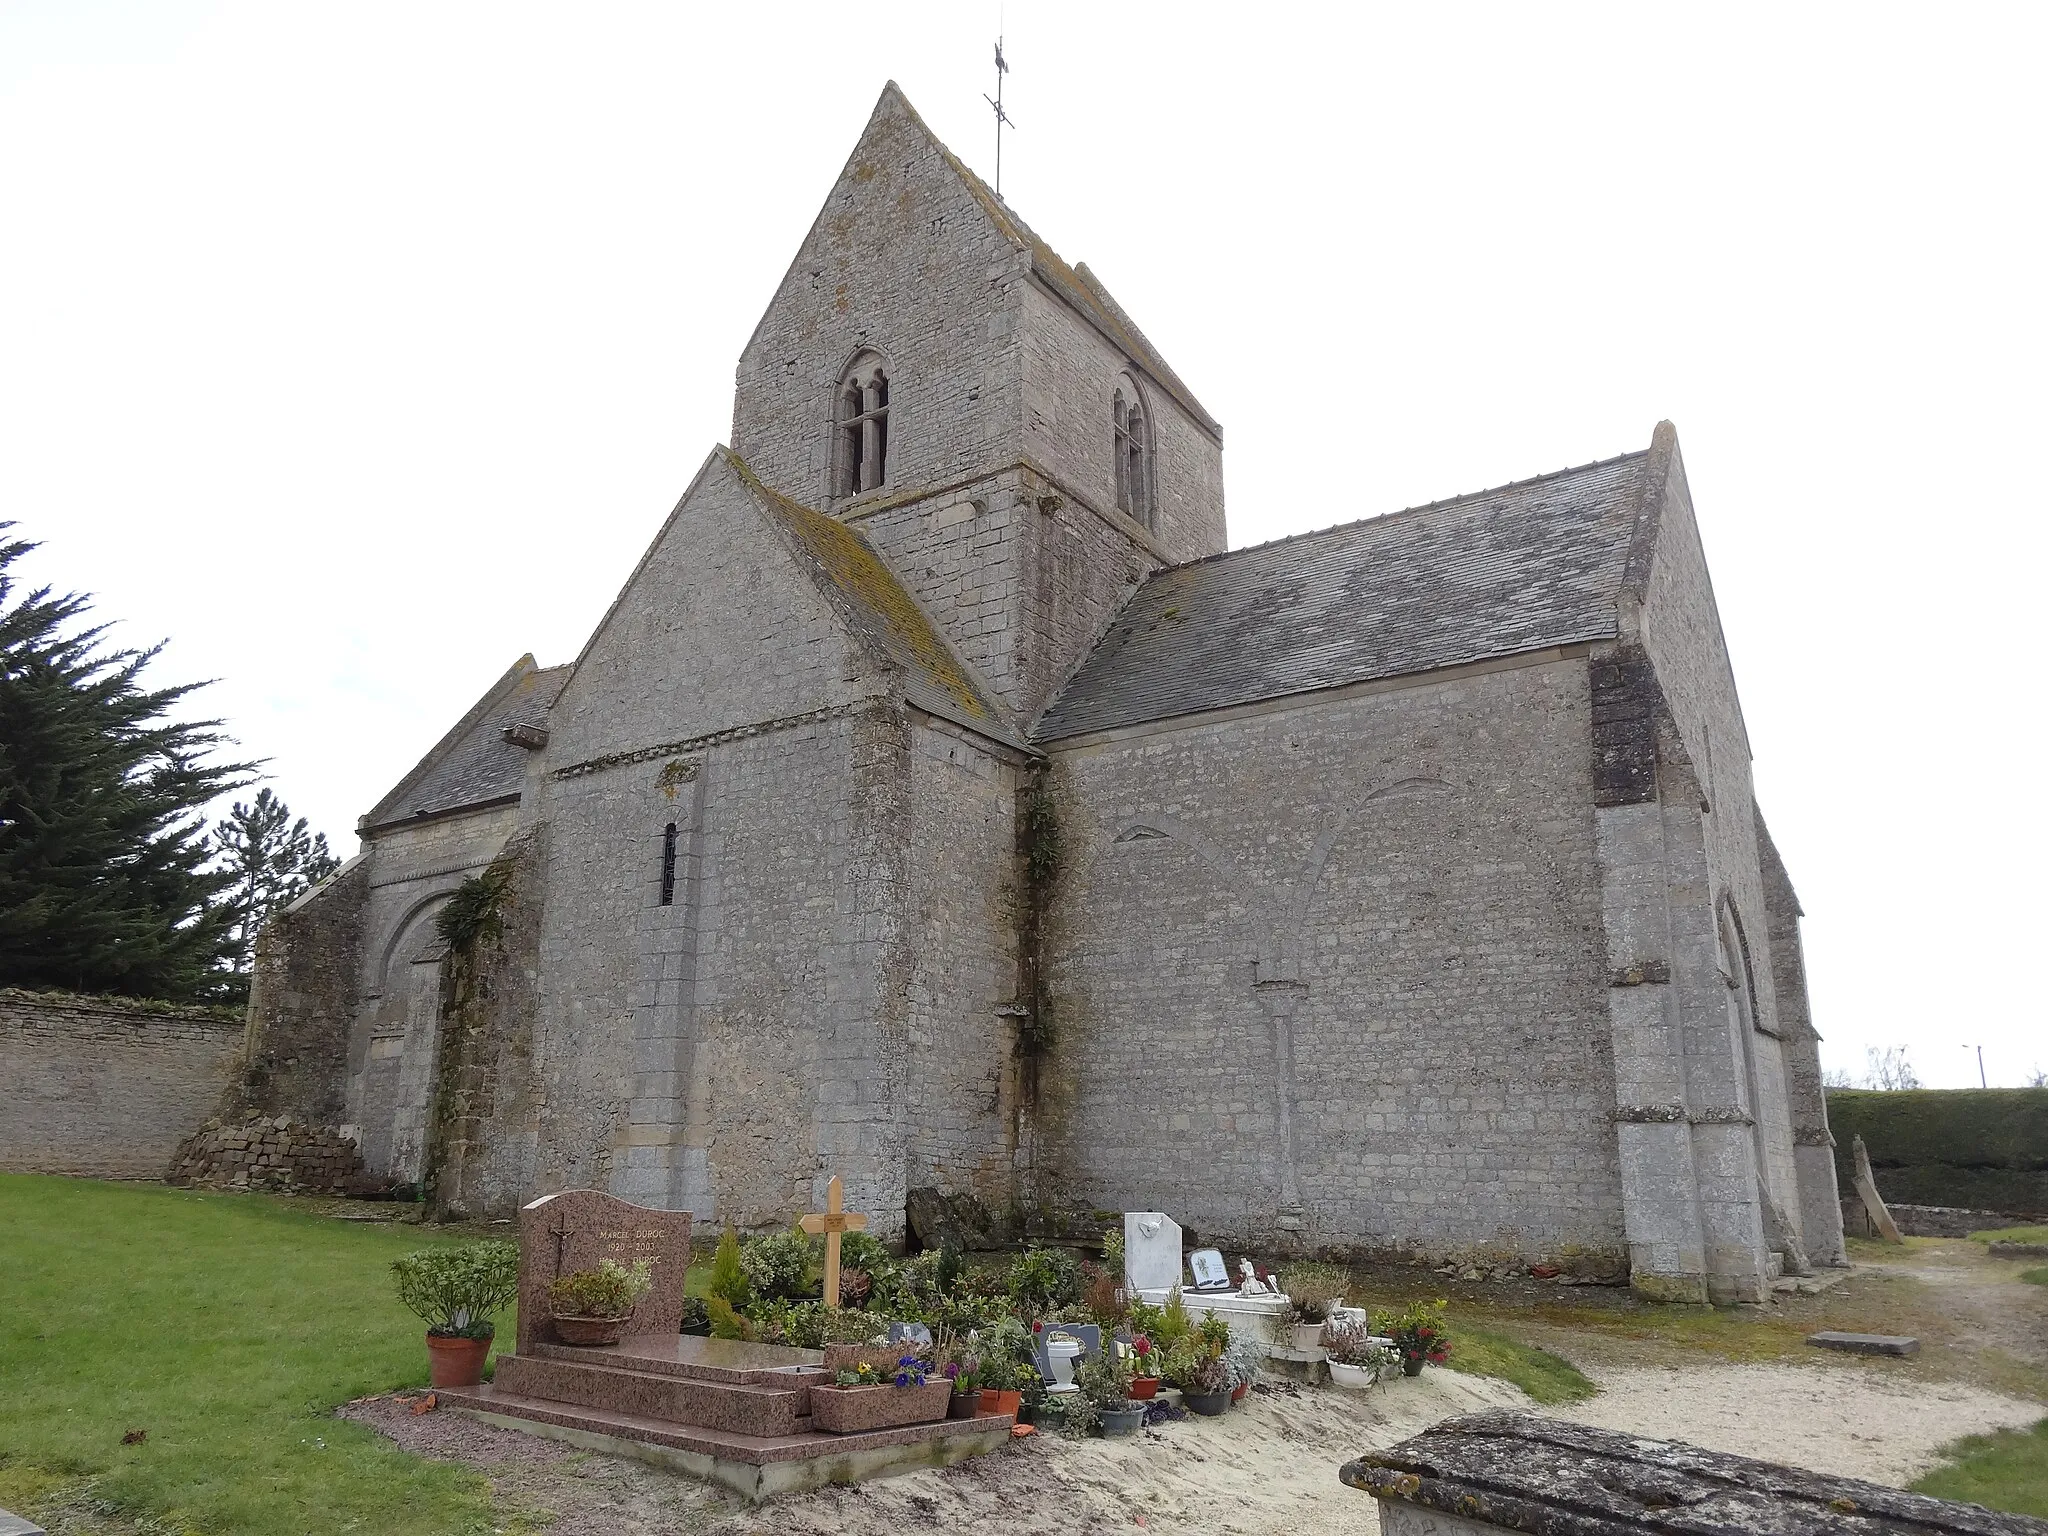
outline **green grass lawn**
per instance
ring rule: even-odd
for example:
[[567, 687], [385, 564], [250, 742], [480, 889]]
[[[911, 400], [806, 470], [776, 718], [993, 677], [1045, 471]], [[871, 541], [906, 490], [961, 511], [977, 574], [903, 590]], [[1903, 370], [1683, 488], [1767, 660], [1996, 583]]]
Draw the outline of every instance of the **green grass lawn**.
[[1971, 1240], [1988, 1244], [1993, 1242], [2048, 1243], [2048, 1226], [2031, 1226], [1977, 1231], [1969, 1234]]
[[2025, 1430], [2005, 1430], [1989, 1435], [1968, 1437], [1943, 1450], [1951, 1462], [1913, 1483], [1913, 1491], [1951, 1500], [1979, 1503], [1994, 1509], [2048, 1518], [2048, 1418]]
[[[456, 1466], [414, 1459], [368, 1430], [330, 1417], [335, 1404], [426, 1379], [423, 1327], [393, 1297], [387, 1263], [408, 1249], [456, 1239], [414, 1227], [328, 1220], [273, 1199], [46, 1177], [0, 1175], [0, 1227], [7, 1255], [0, 1267], [0, 1507], [16, 1508], [81, 1490], [129, 1515], [156, 1517], [164, 1530], [302, 1535], [306, 1532], [483, 1533], [499, 1529], [483, 1479]], [[121, 1443], [130, 1429], [148, 1432], [136, 1445]]]
[[1504, 1379], [1522, 1390], [1538, 1404], [1566, 1404], [1595, 1396], [1596, 1385], [1567, 1360], [1547, 1351], [1523, 1344], [1500, 1332], [1466, 1326], [1454, 1328], [1448, 1368], [1458, 1371]]

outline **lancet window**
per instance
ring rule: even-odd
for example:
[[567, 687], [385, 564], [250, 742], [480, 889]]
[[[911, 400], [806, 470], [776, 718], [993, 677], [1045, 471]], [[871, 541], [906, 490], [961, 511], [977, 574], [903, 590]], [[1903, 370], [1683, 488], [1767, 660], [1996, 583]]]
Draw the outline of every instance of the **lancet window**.
[[1151, 462], [1148, 419], [1134, 384], [1126, 378], [1114, 392], [1112, 406], [1117, 509], [1148, 528], [1152, 525]]

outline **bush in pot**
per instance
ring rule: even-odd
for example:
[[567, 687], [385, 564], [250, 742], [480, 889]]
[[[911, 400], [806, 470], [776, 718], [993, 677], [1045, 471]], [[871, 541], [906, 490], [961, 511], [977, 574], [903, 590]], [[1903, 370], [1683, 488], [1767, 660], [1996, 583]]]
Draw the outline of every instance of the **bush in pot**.
[[1126, 1437], [1135, 1434], [1143, 1422], [1146, 1404], [1130, 1396], [1131, 1376], [1129, 1363], [1120, 1349], [1112, 1347], [1100, 1351], [1084, 1362], [1074, 1376], [1080, 1395], [1093, 1406], [1104, 1437]]
[[564, 1343], [583, 1347], [616, 1344], [637, 1303], [653, 1288], [649, 1261], [637, 1260], [630, 1268], [606, 1258], [595, 1266], [561, 1275], [549, 1287], [549, 1300], [555, 1332]]
[[1329, 1321], [1324, 1330], [1324, 1344], [1334, 1385], [1355, 1389], [1370, 1388], [1400, 1365], [1400, 1355], [1396, 1350], [1374, 1335], [1366, 1318], [1351, 1314]]
[[1441, 1366], [1448, 1360], [1452, 1339], [1445, 1324], [1447, 1301], [1441, 1298], [1433, 1302], [1413, 1302], [1399, 1312], [1389, 1311], [1373, 1314], [1373, 1327], [1391, 1339], [1400, 1356], [1404, 1374], [1411, 1377], [1420, 1375], [1425, 1363]]
[[431, 1384], [439, 1388], [478, 1385], [495, 1328], [490, 1316], [515, 1300], [518, 1288], [518, 1249], [509, 1241], [485, 1241], [418, 1250], [392, 1261], [399, 1301], [426, 1322]]
[[1284, 1277], [1286, 1294], [1294, 1306], [1295, 1319], [1293, 1344], [1296, 1349], [1311, 1350], [1320, 1347], [1322, 1329], [1334, 1309], [1341, 1305], [1349, 1282], [1348, 1272], [1339, 1266], [1322, 1263], [1307, 1263], [1288, 1270]]

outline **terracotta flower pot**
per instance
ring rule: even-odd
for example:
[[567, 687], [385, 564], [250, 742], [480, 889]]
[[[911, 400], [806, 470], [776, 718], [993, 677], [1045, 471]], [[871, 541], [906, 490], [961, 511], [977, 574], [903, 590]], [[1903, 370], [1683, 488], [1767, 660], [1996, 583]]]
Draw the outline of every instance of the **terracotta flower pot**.
[[924, 1385], [898, 1388], [892, 1385], [840, 1387], [819, 1385], [809, 1389], [812, 1428], [825, 1433], [855, 1433], [944, 1420], [953, 1394], [950, 1383], [942, 1379]]
[[617, 1343], [630, 1319], [629, 1315], [609, 1318], [576, 1317], [557, 1314], [553, 1319], [555, 1332], [563, 1344], [581, 1347], [609, 1346]]
[[1231, 1391], [1230, 1402], [1235, 1403], [1241, 1400], [1248, 1392], [1249, 1382], [1239, 1384]]
[[1129, 1396], [1132, 1400], [1147, 1401], [1154, 1399], [1161, 1384], [1161, 1378], [1147, 1376], [1134, 1378], [1130, 1385]]
[[481, 1382], [483, 1367], [492, 1342], [489, 1338], [443, 1337], [429, 1333], [426, 1337], [429, 1355], [431, 1385], [437, 1388], [454, 1388], [476, 1386]]
[[997, 1390], [984, 1388], [980, 1390], [977, 1417], [1017, 1416], [1021, 1407], [1021, 1392], [1016, 1390]]

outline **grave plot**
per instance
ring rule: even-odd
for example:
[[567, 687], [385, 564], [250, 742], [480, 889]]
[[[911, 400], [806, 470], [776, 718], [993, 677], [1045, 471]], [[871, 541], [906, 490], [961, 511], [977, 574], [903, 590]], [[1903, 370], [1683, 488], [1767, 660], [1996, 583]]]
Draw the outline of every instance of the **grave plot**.
[[[1015, 1422], [1008, 1416], [947, 1420], [947, 1384], [935, 1393], [915, 1386], [835, 1387], [823, 1352], [680, 1334], [689, 1247], [689, 1215], [649, 1210], [598, 1192], [581, 1189], [543, 1198], [522, 1209], [520, 1220], [520, 1314], [517, 1352], [499, 1357], [494, 1383], [443, 1391], [442, 1405], [496, 1424], [601, 1451], [632, 1456], [723, 1485], [752, 1499], [946, 1464], [1001, 1445]], [[644, 1263], [646, 1290], [617, 1323], [616, 1343], [581, 1346], [567, 1343], [555, 1283], [608, 1262], [627, 1270]], [[840, 1232], [858, 1229], [861, 1218], [841, 1211], [836, 1177], [828, 1210], [816, 1222], [835, 1249]]]

